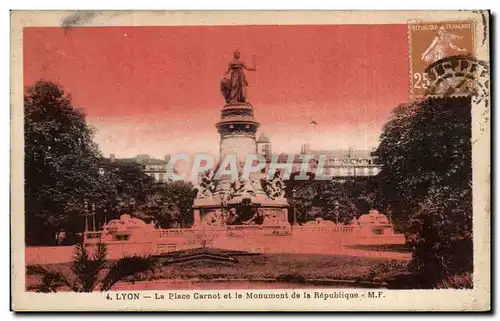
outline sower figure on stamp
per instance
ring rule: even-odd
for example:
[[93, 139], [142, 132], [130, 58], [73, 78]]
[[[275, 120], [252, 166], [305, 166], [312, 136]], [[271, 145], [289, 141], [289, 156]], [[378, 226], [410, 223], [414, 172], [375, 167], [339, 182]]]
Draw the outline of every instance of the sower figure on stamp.
[[462, 39], [463, 37], [450, 33], [443, 25], [438, 29], [436, 37], [433, 40], [433, 41], [429, 46], [422, 54], [421, 59], [429, 63], [432, 63], [448, 56], [452, 55], [456, 52], [466, 52], [467, 50], [459, 47], [452, 42], [458, 39]]
[[[255, 56], [253, 56], [254, 68], [248, 68], [240, 59], [240, 53], [236, 50], [233, 55], [233, 60], [229, 64], [228, 69], [221, 82], [221, 91], [227, 103], [242, 103], [246, 102], [247, 96], [247, 92], [246, 88], [248, 84], [246, 79], [245, 70], [250, 71], [255, 71], [256, 67]], [[229, 78], [227, 77], [229, 74]]]

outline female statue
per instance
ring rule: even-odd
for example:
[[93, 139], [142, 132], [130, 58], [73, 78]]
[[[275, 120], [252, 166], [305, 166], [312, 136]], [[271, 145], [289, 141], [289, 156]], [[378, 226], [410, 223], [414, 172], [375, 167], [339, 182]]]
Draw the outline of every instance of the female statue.
[[[245, 71], [243, 70], [251, 71], [255, 71], [257, 67], [251, 68], [247, 68], [245, 64], [239, 59], [240, 55], [239, 51], [235, 51], [233, 55], [233, 60], [229, 64], [228, 69], [223, 78], [221, 82], [221, 91], [227, 103], [242, 103], [246, 102], [247, 95], [246, 92], [246, 88], [248, 84], [246, 80]], [[255, 66], [255, 59], [254, 64]]]

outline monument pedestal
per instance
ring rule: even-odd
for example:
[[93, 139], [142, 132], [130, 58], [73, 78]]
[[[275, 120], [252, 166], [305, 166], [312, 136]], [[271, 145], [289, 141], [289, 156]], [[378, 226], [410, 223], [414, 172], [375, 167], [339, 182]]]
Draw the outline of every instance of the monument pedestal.
[[220, 156], [221, 160], [228, 155], [236, 155], [238, 162], [244, 162], [247, 155], [256, 154], [257, 152], [255, 138], [256, 132], [260, 124], [254, 119], [254, 113], [252, 105], [249, 103], [238, 103], [225, 105], [221, 111], [221, 121], [216, 124], [216, 126], [220, 135]]
[[[288, 203], [286, 198], [271, 196], [262, 184], [265, 179], [261, 173], [253, 173], [246, 182], [240, 178], [234, 182], [230, 177], [221, 177], [216, 181], [214, 190], [200, 198], [196, 198], [193, 205], [194, 213], [195, 228], [218, 227], [233, 225], [252, 226], [257, 225], [289, 227], [288, 216]], [[223, 162], [225, 157], [236, 157], [238, 166], [242, 166], [245, 162], [247, 155], [257, 155], [255, 134], [260, 124], [255, 120], [253, 107], [249, 102], [241, 103], [226, 104], [221, 111], [221, 120], [216, 124], [220, 137], [220, 162]]]
[[279, 226], [290, 227], [288, 220], [288, 210], [289, 206], [287, 200], [283, 198], [274, 200], [249, 196], [238, 196], [229, 200], [227, 203], [219, 202], [213, 199], [195, 200], [193, 207], [194, 211], [194, 223], [193, 228], [212, 228], [238, 225], [247, 226], [261, 225], [266, 226]]

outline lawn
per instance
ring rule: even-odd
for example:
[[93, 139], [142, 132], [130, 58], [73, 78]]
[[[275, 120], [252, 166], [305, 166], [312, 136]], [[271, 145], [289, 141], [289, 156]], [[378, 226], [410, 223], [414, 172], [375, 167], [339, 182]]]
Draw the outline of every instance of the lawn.
[[[369, 276], [373, 268], [382, 264], [389, 264], [392, 260], [387, 259], [314, 254], [246, 254], [215, 250], [210, 250], [229, 255], [238, 261], [234, 263], [226, 262], [218, 262], [203, 260], [169, 264], [170, 259], [176, 255], [171, 254], [159, 257], [160, 267], [153, 273], [142, 274], [128, 280], [133, 282], [159, 280], [241, 280], [250, 281], [273, 280], [283, 282], [312, 281], [317, 280], [368, 281], [373, 280]], [[71, 275], [69, 263], [49, 265], [67, 275]], [[28, 276], [27, 283], [29, 289], [37, 282], [36, 278]], [[186, 253], [181, 253], [182, 257]]]
[[380, 245], [351, 245], [345, 246], [346, 248], [362, 250], [369, 251], [382, 251], [387, 252], [406, 253], [411, 253], [411, 248], [408, 248], [410, 247], [406, 245], [394, 244], [382, 244]]
[[223, 264], [207, 262], [192, 262], [185, 264], [179, 264], [165, 265], [161, 267], [161, 272], [156, 273], [153, 277], [181, 279], [190, 278], [203, 278], [208, 279], [212, 278], [241, 279], [249, 280], [256, 279], [276, 279], [284, 275], [298, 275], [308, 279], [330, 279], [349, 280], [358, 279], [366, 275], [373, 266], [391, 261], [385, 259], [339, 256], [312, 254], [262, 254], [258, 255], [247, 255], [237, 256], [238, 263], [234, 264]]

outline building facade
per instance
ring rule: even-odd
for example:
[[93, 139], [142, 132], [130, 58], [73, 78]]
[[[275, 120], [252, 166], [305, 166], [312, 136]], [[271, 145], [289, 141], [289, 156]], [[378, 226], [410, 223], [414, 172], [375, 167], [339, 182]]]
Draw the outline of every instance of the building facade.
[[[321, 174], [325, 176], [330, 176], [334, 179], [359, 178], [370, 177], [378, 175], [381, 169], [381, 165], [376, 163], [375, 159], [371, 154], [374, 150], [356, 150], [353, 146], [346, 150], [315, 150], [311, 148], [310, 144], [303, 144], [300, 149], [300, 153], [294, 156], [294, 162], [292, 172], [297, 173], [301, 170], [301, 165], [307, 156], [309, 163], [308, 171], [316, 173], [320, 158], [324, 158], [323, 170]], [[272, 155], [272, 145], [270, 139], [262, 133], [257, 141], [257, 153], [263, 156], [270, 162], [272, 158], [278, 159], [278, 162], [286, 162], [288, 157], [286, 154], [276, 155]]]
[[271, 160], [272, 154], [272, 147], [270, 139], [264, 134], [261, 134], [256, 141], [257, 153], [258, 154], [265, 157], [267, 161], [268, 160]]
[[112, 162], [133, 163], [137, 164], [141, 167], [145, 174], [153, 178], [158, 182], [167, 182], [169, 175], [167, 175], [167, 164], [170, 159], [170, 155], [166, 155], [163, 159], [158, 159], [154, 158], [149, 155], [145, 154], [141, 154], [131, 158], [116, 158], [114, 154], [110, 154], [110, 161]]

